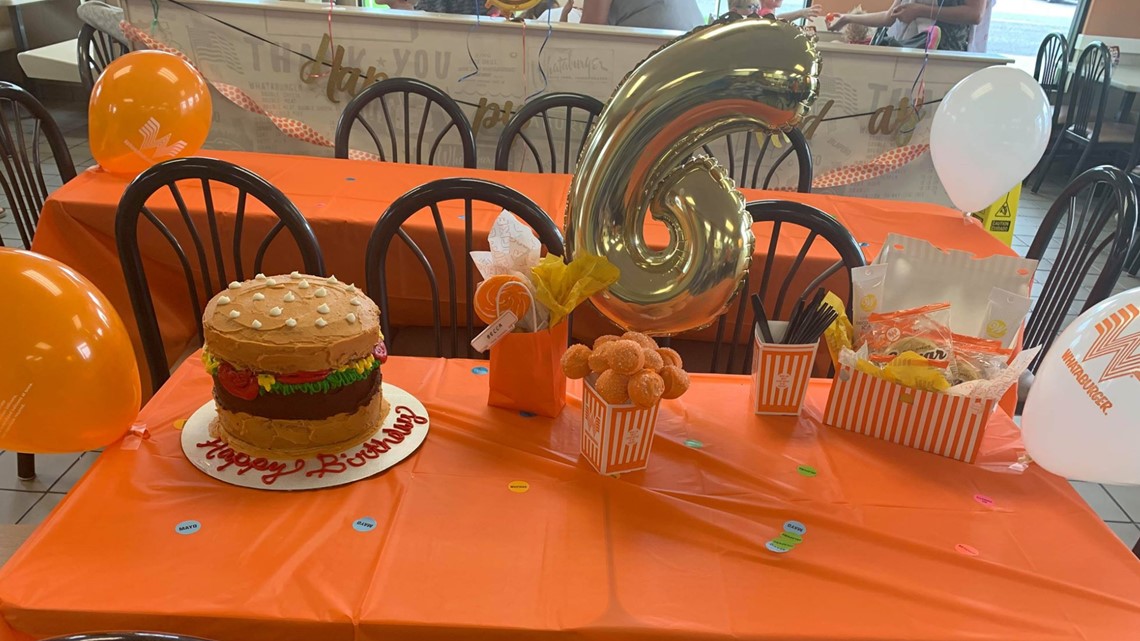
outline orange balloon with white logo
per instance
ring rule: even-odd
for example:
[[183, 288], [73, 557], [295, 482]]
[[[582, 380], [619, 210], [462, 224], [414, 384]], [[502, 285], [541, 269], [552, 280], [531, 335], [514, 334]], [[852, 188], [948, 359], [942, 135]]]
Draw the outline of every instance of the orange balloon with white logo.
[[103, 447], [119, 439], [129, 428], [138, 413], [141, 396], [137, 365], [126, 327], [104, 296], [86, 279], [57, 261], [26, 251], [0, 248], [0, 282], [4, 283], [5, 311], [0, 314], [0, 354], [4, 355], [0, 371], [0, 449], [31, 453], [77, 452]]
[[1022, 415], [1022, 434], [1029, 455], [1045, 469], [1069, 479], [1118, 484], [1140, 484], [1140, 287], [1112, 297], [1089, 309], [1060, 334], [1041, 363], [1031, 387]]
[[211, 125], [212, 101], [207, 83], [198, 71], [179, 56], [161, 51], [139, 51], [127, 54], [111, 62], [94, 85], [89, 105], [89, 133], [91, 153], [101, 168], [109, 172], [131, 178], [153, 165], [173, 158], [193, 155], [205, 142]]

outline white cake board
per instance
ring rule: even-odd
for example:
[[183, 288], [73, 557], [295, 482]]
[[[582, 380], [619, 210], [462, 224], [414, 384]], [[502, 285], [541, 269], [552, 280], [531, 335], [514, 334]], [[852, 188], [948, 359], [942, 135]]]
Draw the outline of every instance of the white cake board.
[[382, 383], [382, 392], [391, 407], [380, 429], [368, 442], [338, 454], [323, 454], [301, 459], [275, 459], [255, 458], [236, 452], [223, 442], [210, 436], [208, 427], [216, 415], [215, 402], [211, 400], [198, 409], [183, 426], [181, 442], [184, 453], [193, 465], [211, 477], [238, 486], [266, 490], [291, 491], [324, 488], [347, 484], [372, 476], [398, 463], [413, 453], [425, 439], [430, 425], [425, 407], [407, 391], [387, 383]]

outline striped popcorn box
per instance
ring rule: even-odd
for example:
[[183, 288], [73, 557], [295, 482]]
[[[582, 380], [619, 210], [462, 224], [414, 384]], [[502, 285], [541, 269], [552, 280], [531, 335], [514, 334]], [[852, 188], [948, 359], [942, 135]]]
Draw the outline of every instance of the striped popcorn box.
[[[752, 362], [751, 406], [756, 415], [798, 415], [808, 386], [819, 342], [811, 344], [795, 344], [765, 343], [756, 329], [754, 337], [754, 348]], [[783, 333], [776, 328], [777, 323], [772, 323], [774, 333], [777, 337]]]
[[599, 473], [608, 474], [636, 471], [646, 468], [660, 403], [647, 409], [631, 404], [609, 404], [601, 398], [593, 386], [595, 375], [585, 378], [583, 386], [581, 453]]
[[824, 423], [829, 425], [951, 458], [972, 463], [975, 459], [988, 421], [997, 401], [974, 397], [916, 390], [857, 371], [847, 363], [840, 367], [834, 380], [824, 416]]

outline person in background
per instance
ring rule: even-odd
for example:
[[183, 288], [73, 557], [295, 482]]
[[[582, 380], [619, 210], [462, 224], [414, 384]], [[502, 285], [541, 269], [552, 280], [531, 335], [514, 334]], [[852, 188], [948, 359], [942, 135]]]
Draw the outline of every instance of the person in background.
[[985, 53], [987, 50], [991, 16], [996, 0], [988, 0], [986, 7], [981, 20], [978, 25], [973, 28], [970, 38], [968, 51], [978, 53]]
[[430, 12], [443, 13], [475, 15], [477, 13], [483, 15], [488, 15], [489, 11], [484, 0], [418, 0], [415, 4], [416, 9]]
[[[971, 29], [981, 21], [986, 0], [895, 0], [887, 11], [859, 14], [842, 14], [828, 24], [828, 28], [833, 31], [841, 29], [848, 24], [858, 24], [874, 28], [889, 28], [886, 38], [874, 40], [876, 45], [923, 48], [928, 42], [931, 49], [955, 51], [967, 51]], [[934, 21], [933, 25], [923, 28], [914, 34], [907, 33], [913, 23], [924, 21]]]
[[730, 0], [730, 11], [744, 16], [757, 14], [763, 17], [773, 17], [783, 20], [794, 20], [807, 17], [815, 17], [823, 15], [825, 11], [821, 5], [814, 5], [799, 10], [777, 13], [777, 9], [782, 6], [784, 0]]
[[576, 6], [575, 0], [566, 0], [560, 5], [556, 2], [551, 2], [547, 9], [545, 3], [541, 3], [532, 10], [537, 14], [536, 19], [543, 22], [550, 21], [577, 23], [581, 22], [582, 9], [579, 7], [584, 3], [580, 0]]
[[606, 25], [687, 31], [706, 22], [694, 0], [590, 0], [583, 8], [581, 23]]

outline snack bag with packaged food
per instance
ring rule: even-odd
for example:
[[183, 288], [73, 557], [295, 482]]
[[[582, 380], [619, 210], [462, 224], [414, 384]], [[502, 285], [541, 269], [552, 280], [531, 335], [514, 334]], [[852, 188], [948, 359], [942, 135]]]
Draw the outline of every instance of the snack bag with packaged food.
[[863, 338], [868, 348], [870, 361], [880, 364], [889, 363], [904, 352], [913, 352], [928, 360], [930, 366], [948, 369], [951, 363], [953, 351], [952, 333], [950, 329], [950, 303], [937, 303], [931, 305], [892, 312], [873, 314], [868, 317], [866, 334]]

